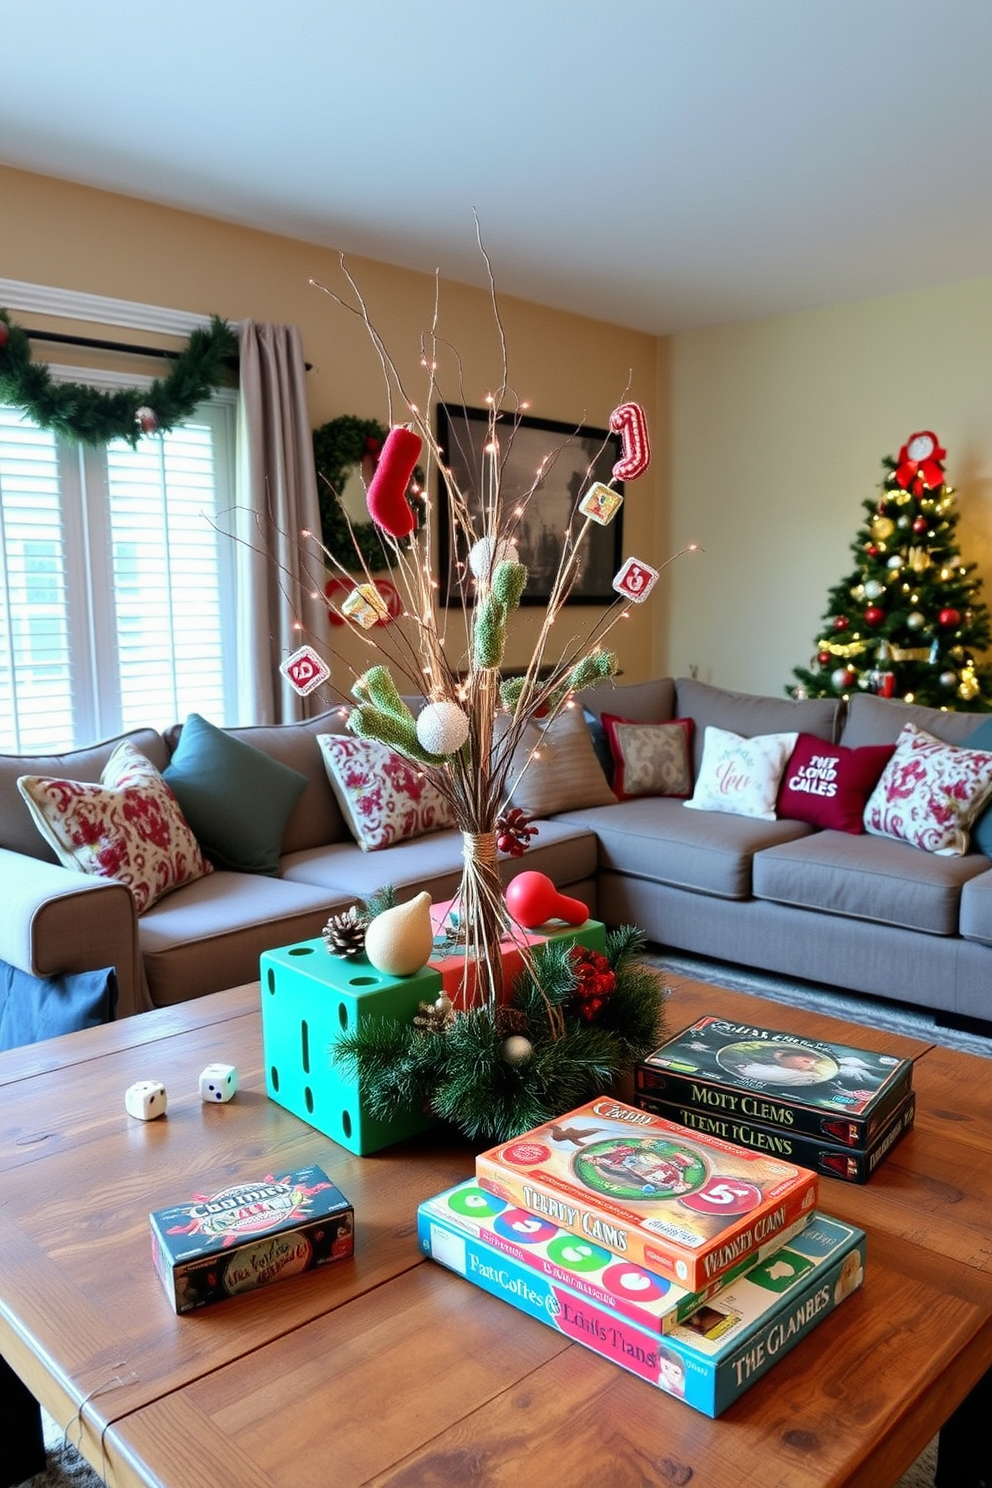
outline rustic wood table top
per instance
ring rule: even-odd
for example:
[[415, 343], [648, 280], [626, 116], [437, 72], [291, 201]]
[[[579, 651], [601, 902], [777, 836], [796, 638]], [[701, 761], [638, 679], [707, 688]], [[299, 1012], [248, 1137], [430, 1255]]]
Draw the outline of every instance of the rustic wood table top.
[[[893, 1484], [992, 1364], [992, 1245], [990, 1234], [992, 1107], [987, 1060], [673, 977], [666, 1019], [671, 1032], [705, 1012], [913, 1057], [917, 1124], [864, 1188], [822, 1178], [820, 1207], [868, 1231], [866, 1284], [714, 1422], [422, 1258], [415, 1239], [418, 1201], [472, 1174], [475, 1149], [449, 1132], [418, 1137], [367, 1158], [353, 1156], [266, 1098], [257, 987], [246, 987], [0, 1056], [0, 1352], [113, 1488], [345, 1488], [349, 1485], [517, 1485], [532, 1479], [571, 1488], [654, 1484], [717, 1488], [880, 1488]], [[311, 1164], [322, 1166], [356, 1207], [355, 1258], [176, 1318], [151, 1263], [148, 1212], [205, 1189]], [[141, 1078], [162, 1079], [170, 1095], [166, 1118], [142, 1124], [124, 1113], [123, 1090]], [[238, 1065], [240, 1092], [228, 1106], [201, 1104], [196, 1079], [205, 1064], [218, 1060]]]

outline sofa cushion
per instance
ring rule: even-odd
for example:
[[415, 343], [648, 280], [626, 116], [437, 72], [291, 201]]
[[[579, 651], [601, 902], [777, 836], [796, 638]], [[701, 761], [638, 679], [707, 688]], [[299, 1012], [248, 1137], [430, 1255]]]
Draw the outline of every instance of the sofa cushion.
[[793, 906], [950, 937], [956, 933], [962, 885], [988, 867], [981, 855], [952, 859], [924, 853], [893, 839], [825, 831], [766, 849], [755, 856], [753, 866], [753, 889], [755, 897]]
[[25, 775], [41, 776], [87, 782], [99, 782], [101, 773], [117, 746], [124, 741], [132, 743], [160, 770], [164, 770], [169, 760], [169, 750], [162, 735], [152, 729], [140, 729], [82, 749], [51, 755], [0, 755], [0, 847], [53, 863], [60, 861], [54, 850], [40, 834], [27, 804], [17, 786], [18, 778]]
[[864, 816], [866, 831], [904, 840], [931, 853], [960, 856], [968, 851], [970, 824], [992, 794], [992, 753], [946, 744], [907, 721], [890, 760], [867, 803]]
[[704, 749], [692, 797], [683, 804], [694, 810], [734, 814], [774, 821], [777, 796], [786, 762], [795, 747], [797, 736], [794, 732], [746, 737], [708, 725], [705, 731]]
[[347, 735], [319, 735], [318, 741], [333, 791], [358, 845], [365, 851], [373, 851], [453, 826], [454, 816], [451, 804], [423, 771], [379, 741]]
[[616, 800], [596, 755], [592, 738], [580, 707], [566, 708], [546, 724], [537, 719], [527, 726], [514, 752], [509, 775], [512, 804], [534, 817], [545, 818], [570, 809], [609, 804]]
[[849, 700], [840, 742], [850, 748], [896, 742], [906, 722], [911, 722], [945, 742], [956, 744], [967, 744], [969, 736], [989, 715], [938, 709], [915, 704], [908, 704], [896, 699], [885, 699], [870, 693], [855, 692]]
[[776, 809], [778, 816], [807, 822], [811, 825], [858, 835], [864, 832], [863, 816], [866, 803], [893, 751], [892, 745], [866, 746], [856, 750], [801, 734], [787, 763], [780, 788]]
[[618, 715], [636, 722], [663, 722], [671, 719], [675, 712], [675, 683], [671, 677], [640, 683], [603, 682], [582, 690], [578, 695], [583, 708], [601, 717], [603, 713]]
[[[335, 894], [315, 886], [256, 875], [218, 871], [162, 899], [138, 921], [138, 932], [152, 1004], [162, 1006], [258, 979], [261, 952], [318, 936], [332, 911], [343, 908], [354, 899], [350, 893]], [[361, 855], [352, 843], [349, 850], [355, 859]]]
[[771, 733], [804, 732], [832, 742], [837, 739], [840, 727], [841, 699], [780, 699], [740, 693], [691, 679], [681, 678], [676, 681], [676, 716], [693, 718], [695, 724], [694, 769], [698, 775], [706, 726], [712, 726], [747, 737]]
[[0, 961], [0, 1050], [7, 1050], [108, 1022], [113, 1017], [117, 1002], [117, 978], [113, 968], [46, 978], [38, 978]]
[[[959, 920], [959, 934], [966, 939], [992, 945], [992, 871], [986, 867], [986, 871], [978, 873], [962, 886]], [[966, 862], [974, 862], [973, 857]]]
[[748, 899], [751, 895], [752, 860], [755, 854], [772, 845], [804, 836], [813, 830], [803, 823], [760, 819], [719, 813], [685, 811], [685, 802], [674, 798], [654, 797], [622, 802], [615, 806], [568, 813], [558, 819], [588, 828], [599, 840], [599, 867], [653, 881], [730, 899]]
[[307, 776], [193, 713], [186, 720], [176, 750], [164, 775], [205, 854], [219, 866], [247, 872], [278, 875], [280, 852], [286, 826], [294, 805], [309, 781]]
[[603, 713], [602, 718], [614, 763], [612, 787], [618, 799], [657, 795], [686, 798], [692, 791], [692, 755], [691, 746], [693, 723], [689, 718], [660, 723], [643, 723]]
[[139, 915], [167, 893], [212, 871], [163, 776], [139, 750], [126, 740], [118, 745], [101, 773], [100, 784], [24, 775], [17, 782], [41, 833], [48, 841], [64, 866], [93, 876], [117, 880], [130, 889]]
[[[363, 856], [353, 844], [334, 844], [324, 849], [312, 849], [282, 859], [282, 879], [320, 886], [330, 894], [365, 899], [388, 884], [403, 894], [429, 889], [435, 902], [452, 897], [459, 886], [463, 863], [463, 843], [460, 831], [439, 832], [413, 842], [400, 843]], [[504, 858], [499, 863], [504, 882], [525, 868], [543, 872], [562, 888], [595, 875], [597, 864], [597, 842], [591, 832], [560, 818], [536, 823], [539, 831], [522, 859]]]

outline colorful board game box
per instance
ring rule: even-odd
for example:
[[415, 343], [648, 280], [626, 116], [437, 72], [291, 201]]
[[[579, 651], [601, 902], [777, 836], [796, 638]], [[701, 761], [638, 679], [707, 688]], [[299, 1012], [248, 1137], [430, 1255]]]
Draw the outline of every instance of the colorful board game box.
[[824, 1175], [859, 1184], [866, 1183], [880, 1164], [915, 1123], [916, 1093], [911, 1091], [892, 1113], [869, 1147], [865, 1150], [837, 1145], [813, 1134], [794, 1132], [760, 1125], [709, 1111], [700, 1111], [675, 1102], [657, 1100], [645, 1095], [636, 1097], [640, 1107], [688, 1128], [757, 1150], [769, 1152]]
[[818, 1176], [805, 1168], [698, 1133], [609, 1097], [602, 1097], [476, 1157], [476, 1178], [482, 1187], [513, 1204], [697, 1292], [726, 1274], [735, 1265], [816, 1207]]
[[706, 1015], [668, 1041], [635, 1067], [635, 1088], [638, 1094], [772, 1127], [818, 1135], [838, 1145], [867, 1149], [911, 1090], [912, 1061], [857, 1048], [811, 1039]]
[[257, 1181], [239, 1183], [213, 1193], [199, 1193], [187, 1202], [150, 1213], [153, 1262], [177, 1314], [293, 1276], [354, 1254], [354, 1214], [352, 1205], [319, 1167], [310, 1167], [277, 1176], [269, 1175]]
[[817, 1212], [784, 1246], [778, 1247], [704, 1302], [690, 1318], [660, 1337], [591, 1298], [554, 1285], [512, 1255], [498, 1255], [444, 1206], [433, 1200], [419, 1206], [418, 1229], [421, 1247], [426, 1254], [472, 1283], [709, 1416], [718, 1416], [860, 1285], [864, 1275], [865, 1239], [864, 1233]]
[[[490, 1248], [494, 1265], [504, 1256], [534, 1271], [533, 1287], [541, 1289], [547, 1311], [553, 1316], [561, 1299], [584, 1300], [609, 1309], [651, 1333], [665, 1333], [694, 1312], [732, 1277], [755, 1263], [751, 1255], [702, 1292], [690, 1292], [667, 1279], [505, 1201], [468, 1180], [430, 1199], [421, 1208], [427, 1219], [438, 1217]], [[810, 1221], [809, 1214], [769, 1242], [763, 1253], [776, 1249]]]

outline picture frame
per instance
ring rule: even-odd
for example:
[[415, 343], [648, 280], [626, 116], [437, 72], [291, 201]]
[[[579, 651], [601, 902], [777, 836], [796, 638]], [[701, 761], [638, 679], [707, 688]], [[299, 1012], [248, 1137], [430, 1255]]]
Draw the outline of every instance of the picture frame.
[[[505, 512], [534, 489], [513, 533], [521, 562], [528, 568], [528, 581], [520, 602], [522, 606], [547, 605], [562, 551], [562, 538], [570, 519], [576, 536], [586, 519], [577, 509], [579, 501], [594, 482], [610, 483], [613, 465], [623, 456], [620, 436], [611, 430], [509, 413], [498, 420], [501, 499]], [[437, 439], [455, 483], [474, 515], [481, 513], [484, 468], [491, 416], [489, 410], [440, 403], [436, 410]], [[579, 567], [566, 604], [608, 606], [619, 598], [612, 585], [622, 560], [622, 506], [607, 526], [591, 521], [581, 544]], [[458, 565], [467, 561], [463, 534], [453, 532], [443, 476], [439, 473], [438, 521], [440, 544], [440, 601], [445, 605], [461, 604]], [[623, 482], [614, 482], [613, 489], [623, 496]]]

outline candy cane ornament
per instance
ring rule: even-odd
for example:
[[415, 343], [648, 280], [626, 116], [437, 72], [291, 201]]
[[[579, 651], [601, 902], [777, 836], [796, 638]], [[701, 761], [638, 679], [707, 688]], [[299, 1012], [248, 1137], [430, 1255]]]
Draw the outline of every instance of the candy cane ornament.
[[611, 413], [609, 423], [611, 430], [620, 434], [622, 443], [622, 458], [615, 463], [612, 470], [613, 478], [620, 480], [632, 480], [644, 473], [650, 463], [651, 455], [646, 419], [643, 411], [638, 404], [631, 402], [620, 405]]
[[404, 426], [396, 426], [389, 431], [366, 495], [368, 511], [374, 523], [389, 535], [397, 539], [408, 536], [415, 529], [416, 517], [405, 495], [422, 449], [422, 439], [415, 431]]

